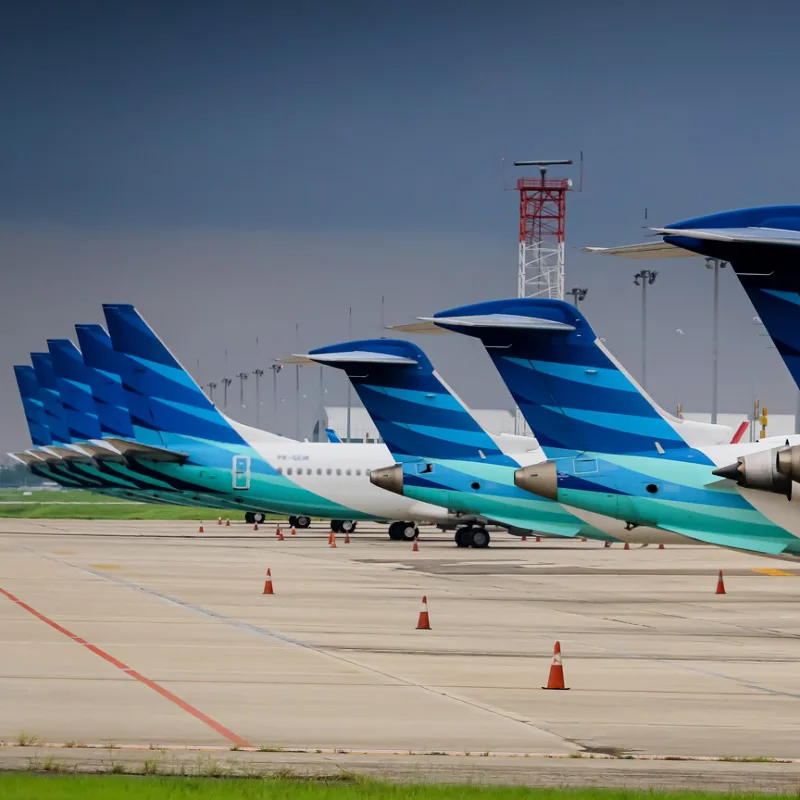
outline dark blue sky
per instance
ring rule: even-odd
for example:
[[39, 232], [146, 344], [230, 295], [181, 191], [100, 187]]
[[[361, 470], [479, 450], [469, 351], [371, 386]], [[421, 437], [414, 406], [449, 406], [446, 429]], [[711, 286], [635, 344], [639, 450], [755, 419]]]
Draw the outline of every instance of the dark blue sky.
[[[102, 301], [134, 301], [184, 361], [203, 381], [223, 376], [226, 346], [229, 372], [256, 367], [254, 360], [295, 350], [295, 322], [300, 320], [302, 348], [347, 337], [347, 306], [354, 305], [353, 335], [376, 335], [380, 297], [387, 295], [387, 322], [401, 321], [459, 303], [515, 293], [517, 200], [506, 188], [517, 177], [504, 159], [586, 155], [585, 191], [569, 198], [568, 247], [640, 240], [645, 205], [653, 225], [747, 204], [799, 201], [797, 154], [800, 7], [788, 2], [559, 3], [417, 2], [26, 2], [0, 2], [0, 334], [0, 446], [21, 447], [27, 442], [9, 368], [52, 335], [70, 335], [70, 323], [97, 320]], [[652, 297], [650, 388], [663, 405], [707, 410], [710, 280], [699, 261], [664, 264]], [[751, 324], [753, 313], [731, 275], [723, 284], [722, 410], [745, 410], [755, 390], [775, 409], [794, 410], [793, 390], [780, 362]], [[638, 295], [630, 278], [637, 264], [611, 263], [569, 249], [567, 282], [591, 288], [584, 310], [618, 356], [638, 373]], [[510, 405], [508, 398], [473, 344], [443, 337], [426, 345], [440, 370], [473, 406]], [[342, 398], [339, 376], [330, 376], [331, 401]]]

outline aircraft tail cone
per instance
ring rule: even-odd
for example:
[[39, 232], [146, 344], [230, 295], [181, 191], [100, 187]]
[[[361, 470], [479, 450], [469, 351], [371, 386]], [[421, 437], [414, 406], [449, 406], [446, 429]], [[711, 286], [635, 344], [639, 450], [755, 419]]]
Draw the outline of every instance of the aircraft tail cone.
[[560, 642], [556, 641], [550, 668], [547, 685], [541, 688], [551, 690], [568, 690], [565, 684]]
[[416, 627], [417, 630], [431, 630], [427, 601], [427, 596], [423, 596], [421, 609], [418, 620], [418, 623]]
[[717, 585], [715, 594], [720, 595], [726, 594], [726, 591], [724, 583], [723, 575], [723, 571], [719, 569]]
[[266, 575], [266, 580], [264, 586], [263, 592], [262, 594], [266, 595], [270, 595], [274, 594], [274, 591], [271, 576], [271, 571], [272, 570], [268, 569]]
[[738, 461], [734, 464], [728, 465], [724, 467], [721, 467], [713, 471], [712, 474], [718, 477], [729, 479], [737, 481], [743, 477], [742, 468], [741, 470], [742, 464]]

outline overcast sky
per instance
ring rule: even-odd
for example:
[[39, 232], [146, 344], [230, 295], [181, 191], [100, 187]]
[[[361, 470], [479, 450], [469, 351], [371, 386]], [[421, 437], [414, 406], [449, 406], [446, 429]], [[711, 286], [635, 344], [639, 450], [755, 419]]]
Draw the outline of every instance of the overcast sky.
[[[568, 197], [567, 284], [589, 287], [583, 309], [600, 336], [636, 376], [640, 369], [640, 294], [631, 277], [642, 264], [588, 256], [576, 248], [642, 240], [645, 206], [652, 225], [748, 204], [800, 202], [798, 79], [800, 6], [792, 2], [547, 2], [146, 2], [4, 1], [0, 12], [0, 451], [30, 446], [11, 368], [51, 337], [73, 336], [73, 323], [102, 321], [101, 302], [133, 302], [201, 383], [268, 365], [271, 358], [348, 338], [350, 305], [353, 337], [379, 336], [382, 295], [387, 323], [399, 323], [461, 303], [516, 294], [517, 214], [513, 158], [585, 158], [584, 192]], [[667, 409], [710, 410], [711, 274], [695, 259], [664, 262], [650, 296], [649, 389]], [[721, 276], [721, 411], [747, 411], [756, 393], [773, 411], [794, 411], [796, 391], [732, 274]], [[445, 378], [475, 407], [511, 407], [509, 396], [475, 341], [444, 336], [418, 339]], [[262, 426], [294, 434], [294, 374], [279, 375], [280, 419], [272, 419], [270, 383], [262, 391]], [[319, 369], [306, 367], [301, 382], [304, 436], [318, 409]], [[230, 390], [228, 412], [248, 423], [256, 420], [252, 377], [241, 410], [237, 383]], [[345, 402], [343, 375], [325, 373], [328, 405]]]

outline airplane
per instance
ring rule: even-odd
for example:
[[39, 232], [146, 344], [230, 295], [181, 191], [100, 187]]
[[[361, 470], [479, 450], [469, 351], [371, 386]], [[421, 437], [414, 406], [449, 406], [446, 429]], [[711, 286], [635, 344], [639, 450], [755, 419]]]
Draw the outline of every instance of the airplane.
[[300, 507], [306, 513], [330, 518], [341, 533], [354, 531], [358, 520], [389, 521], [389, 538], [411, 540], [418, 533], [417, 523], [426, 522], [452, 527], [455, 517], [447, 509], [386, 493], [369, 482], [369, 471], [391, 460], [384, 444], [371, 444], [295, 442], [224, 418], [131, 305], [111, 304], [103, 306], [113, 347], [112, 356], [98, 362], [96, 353], [83, 347], [86, 366], [118, 375], [122, 400], [130, 415], [133, 436], [105, 435], [77, 445], [102, 457], [97, 448], [109, 445], [124, 457], [126, 466], [136, 474], [161, 480], [177, 491], [190, 491], [244, 508], [266, 508], [278, 513], [295, 514]]
[[[298, 358], [344, 370], [398, 464], [371, 472], [371, 479], [376, 485], [399, 494], [449, 507], [464, 516], [467, 524], [456, 531], [457, 546], [486, 547], [491, 539], [484, 525], [489, 521], [507, 528], [515, 536], [535, 532], [564, 537], [584, 537], [607, 542], [654, 543], [693, 543], [684, 537], [670, 532], [644, 527], [631, 528], [624, 523], [598, 515], [584, 520], [550, 499], [537, 498], [514, 484], [514, 474], [518, 468], [542, 463], [546, 458], [537, 441], [531, 437], [489, 434], [436, 371], [422, 349], [409, 341], [385, 338], [347, 342], [315, 349]], [[726, 442], [732, 432], [728, 426], [703, 426]]]
[[[560, 502], [581, 517], [587, 512], [612, 517], [633, 526], [650, 526], [703, 542], [762, 555], [794, 560], [800, 559], [800, 518], [782, 496], [783, 506], [763, 500], [777, 496], [740, 487], [714, 473], [721, 467], [729, 465], [737, 453], [755, 454], [775, 448], [782, 437], [746, 444], [715, 444], [710, 426], [676, 418], [659, 408], [600, 342], [586, 319], [574, 306], [559, 300], [524, 298], [479, 303], [443, 311], [426, 320], [445, 329], [480, 339], [546, 454], [548, 461], [516, 470], [515, 485], [541, 497]], [[788, 438], [789, 445], [800, 445], [800, 435]]]
[[[697, 217], [652, 230], [662, 238], [647, 243], [608, 248], [587, 247], [588, 252], [632, 258], [706, 257], [728, 262], [748, 296], [796, 384], [800, 390], [800, 325], [797, 320], [800, 306], [800, 204], [746, 208]], [[800, 482], [800, 448], [785, 441], [770, 450], [742, 454], [732, 463], [715, 471], [718, 476], [731, 479], [744, 489], [757, 489], [791, 498], [794, 484]]]

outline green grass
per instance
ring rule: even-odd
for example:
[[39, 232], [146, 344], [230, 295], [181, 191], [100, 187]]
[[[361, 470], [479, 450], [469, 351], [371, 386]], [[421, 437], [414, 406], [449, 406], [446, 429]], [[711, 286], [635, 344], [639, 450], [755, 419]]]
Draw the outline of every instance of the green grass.
[[264, 779], [212, 779], [157, 777], [54, 775], [41, 776], [26, 774], [0, 773], [0, 796], [5, 800], [236, 800], [425, 800], [672, 800], [717, 800], [721, 797], [755, 798], [764, 796], [755, 794], [724, 795], [713, 793], [586, 789], [544, 789], [520, 787], [482, 787], [474, 785], [425, 785], [391, 784], [332, 775], [329, 779], [300, 779], [286, 780]]
[[[118, 499], [110, 496], [95, 494], [86, 490], [73, 489], [57, 490], [43, 489], [39, 490], [35, 489], [0, 489], [0, 502], [58, 502], [62, 503], [74, 502], [111, 503], [119, 502]], [[26, 496], [25, 491], [31, 492]]]

